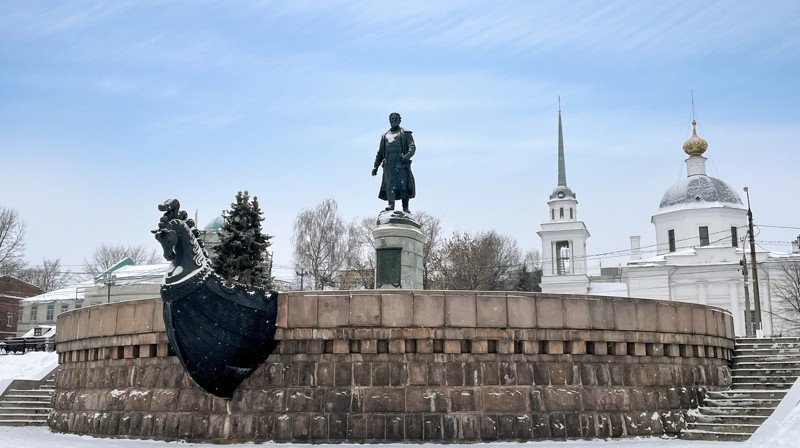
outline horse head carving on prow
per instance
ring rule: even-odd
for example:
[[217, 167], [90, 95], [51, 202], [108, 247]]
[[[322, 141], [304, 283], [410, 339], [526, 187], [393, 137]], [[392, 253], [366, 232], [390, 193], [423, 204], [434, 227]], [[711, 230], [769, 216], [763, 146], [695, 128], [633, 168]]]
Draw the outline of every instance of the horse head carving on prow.
[[188, 214], [180, 209], [180, 202], [176, 199], [169, 199], [157, 207], [164, 213], [158, 224], [158, 229], [151, 231], [162, 247], [164, 258], [171, 262], [172, 267], [167, 275], [166, 283], [173, 283], [181, 280], [204, 268], [209, 267], [208, 256], [203, 246], [203, 242], [198, 239], [200, 233], [193, 220], [188, 219]]
[[276, 330], [277, 306], [277, 293], [259, 288], [248, 289], [245, 285], [237, 284], [229, 288], [220, 276], [213, 272], [202, 241], [198, 239], [200, 232], [185, 211], [180, 210], [180, 201], [171, 198], [157, 207], [163, 213], [156, 230], [151, 231], [162, 246], [164, 256], [172, 265], [161, 288], [166, 332], [170, 345], [191, 379], [204, 390], [219, 397], [230, 398], [238, 385], [251, 374], [275, 347], [273, 340]]

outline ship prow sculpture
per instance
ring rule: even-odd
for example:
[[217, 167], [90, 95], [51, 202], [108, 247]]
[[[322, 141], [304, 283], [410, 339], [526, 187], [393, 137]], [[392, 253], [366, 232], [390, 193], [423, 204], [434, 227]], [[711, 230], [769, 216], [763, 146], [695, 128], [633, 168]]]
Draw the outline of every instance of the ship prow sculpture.
[[170, 199], [157, 207], [164, 213], [156, 229], [152, 231], [163, 248], [164, 257], [172, 264], [160, 291], [164, 306], [164, 320], [170, 346], [193, 381], [207, 392], [220, 397], [231, 398], [234, 391], [268, 356], [274, 347], [277, 311], [277, 293], [257, 287], [249, 289], [243, 284], [226, 285], [224, 280], [212, 270], [207, 253], [198, 239], [199, 232], [185, 211], [180, 210], [179, 200]]

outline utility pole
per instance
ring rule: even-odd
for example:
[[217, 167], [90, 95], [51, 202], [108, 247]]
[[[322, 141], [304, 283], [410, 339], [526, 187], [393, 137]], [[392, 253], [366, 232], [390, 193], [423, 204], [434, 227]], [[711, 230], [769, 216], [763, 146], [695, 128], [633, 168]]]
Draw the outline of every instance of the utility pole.
[[304, 289], [304, 277], [310, 273], [303, 268], [301, 268], [299, 272], [297, 271], [296, 270], [296, 275], [300, 277], [301, 281], [300, 286], [300, 290], [303, 291]]
[[753, 226], [753, 219], [750, 204], [749, 191], [748, 187], [744, 187], [744, 191], [747, 195], [748, 211], [747, 211], [749, 231], [750, 250], [751, 254], [752, 274], [754, 301], [756, 330], [763, 330], [762, 324], [761, 307], [759, 289], [757, 265]]
[[751, 310], [749, 292], [748, 284], [747, 257], [744, 247], [744, 237], [742, 243], [743, 256], [740, 265], [742, 268], [742, 272], [744, 279], [744, 287], [745, 309], [745, 315], [746, 337], [753, 337], [753, 331]]

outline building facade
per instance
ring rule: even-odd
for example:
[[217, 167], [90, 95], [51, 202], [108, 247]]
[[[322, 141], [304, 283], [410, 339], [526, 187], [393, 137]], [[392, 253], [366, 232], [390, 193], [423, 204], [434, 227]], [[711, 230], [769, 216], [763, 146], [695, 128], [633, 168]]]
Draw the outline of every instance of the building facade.
[[16, 330], [19, 319], [19, 309], [20, 301], [25, 298], [35, 296], [41, 294], [42, 290], [38, 287], [10, 276], [2, 276], [0, 279], [0, 340], [16, 336]]
[[97, 276], [95, 280], [89, 280], [64, 288], [21, 300], [18, 305], [19, 321], [16, 327], [16, 335], [21, 336], [37, 326], [46, 325], [55, 325], [57, 316], [67, 311], [100, 304], [150, 298], [160, 297], [160, 288], [170, 264], [138, 265], [119, 263], [115, 267]]

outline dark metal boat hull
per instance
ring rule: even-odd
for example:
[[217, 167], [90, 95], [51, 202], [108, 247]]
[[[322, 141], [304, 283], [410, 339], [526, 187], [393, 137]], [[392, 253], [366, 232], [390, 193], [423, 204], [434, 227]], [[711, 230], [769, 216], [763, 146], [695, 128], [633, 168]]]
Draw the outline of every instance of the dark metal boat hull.
[[246, 290], [240, 285], [230, 288], [225, 286], [217, 275], [209, 274], [199, 281], [180, 285], [163, 285], [161, 294], [164, 301], [164, 319], [170, 345], [191, 378], [199, 387], [216, 396], [230, 398], [238, 385], [252, 373], [268, 356], [274, 347], [277, 311], [277, 292], [266, 292], [262, 289]]

